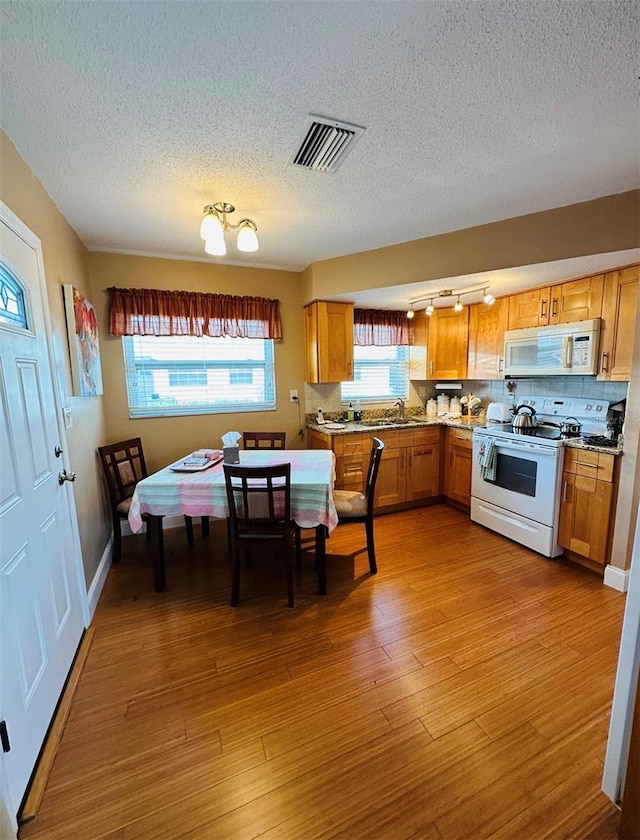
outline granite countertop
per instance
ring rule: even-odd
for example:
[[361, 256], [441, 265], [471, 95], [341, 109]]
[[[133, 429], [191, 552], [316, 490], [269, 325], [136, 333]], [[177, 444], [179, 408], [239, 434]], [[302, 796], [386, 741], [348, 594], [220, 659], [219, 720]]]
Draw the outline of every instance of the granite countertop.
[[[466, 429], [481, 428], [486, 427], [486, 417], [483, 412], [480, 416], [462, 417], [430, 416], [418, 415], [399, 422], [390, 418], [386, 420], [384, 418], [367, 420], [359, 422], [337, 421], [343, 428], [327, 428], [327, 425], [319, 425], [314, 422], [307, 423], [307, 428], [315, 430], [328, 436], [336, 436], [373, 431], [381, 431], [385, 429], [399, 430], [435, 426], [442, 426]], [[624, 454], [622, 446], [615, 447], [599, 446], [585, 443], [579, 438], [569, 438], [564, 441], [564, 446], [616, 455]], [[333, 424], [328, 420], [328, 426]]]

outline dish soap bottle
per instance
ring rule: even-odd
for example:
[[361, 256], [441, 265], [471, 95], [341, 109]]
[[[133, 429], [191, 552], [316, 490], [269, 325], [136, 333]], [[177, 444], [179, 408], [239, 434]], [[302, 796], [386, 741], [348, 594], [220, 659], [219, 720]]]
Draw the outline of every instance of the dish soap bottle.
[[354, 411], [352, 402], [350, 402], [348, 406], [347, 415], [347, 420], [351, 423], [354, 419]]
[[359, 423], [362, 419], [362, 413], [361, 404], [360, 400], [357, 400], [355, 405], [354, 414], [354, 420]]

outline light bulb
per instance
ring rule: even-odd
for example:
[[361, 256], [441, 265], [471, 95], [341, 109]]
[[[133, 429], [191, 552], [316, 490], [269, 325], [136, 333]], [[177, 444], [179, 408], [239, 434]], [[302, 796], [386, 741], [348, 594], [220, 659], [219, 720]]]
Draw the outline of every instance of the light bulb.
[[223, 234], [219, 236], [214, 236], [206, 240], [204, 249], [206, 253], [216, 256], [226, 256], [226, 245]]
[[206, 214], [203, 219], [201, 224], [200, 237], [206, 241], [218, 237], [222, 237], [223, 233], [223, 227], [221, 221], [213, 211]]
[[492, 305], [495, 301], [495, 297], [490, 293], [488, 289], [486, 289], [485, 288], [483, 297], [484, 303], [488, 305]]
[[432, 302], [431, 301], [427, 307], [426, 306], [425, 312], [426, 316], [432, 316], [434, 312], [434, 307]]
[[461, 312], [463, 308], [463, 306], [461, 302], [459, 296], [458, 298], [455, 305], [454, 306], [454, 311], [457, 313]]
[[239, 230], [237, 240], [237, 244], [238, 250], [245, 252], [253, 252], [258, 250], [259, 246], [255, 225], [249, 220], [242, 220], [239, 224]]
[[412, 319], [413, 318], [415, 313], [414, 312], [413, 307], [411, 304], [409, 308], [407, 311], [406, 315], [408, 319]]

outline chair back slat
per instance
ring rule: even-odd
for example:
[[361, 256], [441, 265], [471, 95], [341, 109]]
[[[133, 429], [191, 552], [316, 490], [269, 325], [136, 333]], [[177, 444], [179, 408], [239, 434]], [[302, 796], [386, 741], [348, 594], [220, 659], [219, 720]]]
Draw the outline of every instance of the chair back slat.
[[245, 449], [286, 449], [286, 432], [243, 432], [243, 444]]
[[140, 437], [100, 447], [98, 449], [112, 506], [116, 507], [122, 502], [131, 497], [138, 482], [148, 476], [142, 445]]
[[384, 448], [384, 441], [374, 437], [372, 441], [372, 445], [370, 459], [365, 486], [365, 494], [367, 498], [367, 510], [369, 515], [373, 515], [375, 489], [381, 460]]
[[231, 522], [232, 532], [236, 538], [241, 539], [259, 535], [265, 538], [271, 536], [280, 538], [291, 530], [290, 462], [268, 467], [258, 467], [224, 465], [225, 482]]

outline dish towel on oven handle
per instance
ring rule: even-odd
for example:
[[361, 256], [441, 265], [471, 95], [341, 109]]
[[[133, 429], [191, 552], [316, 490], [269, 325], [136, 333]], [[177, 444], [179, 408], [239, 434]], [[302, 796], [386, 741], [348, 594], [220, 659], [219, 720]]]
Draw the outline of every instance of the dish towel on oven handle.
[[496, 476], [497, 456], [496, 442], [494, 438], [489, 437], [481, 443], [478, 452], [477, 460], [480, 466], [481, 475], [484, 480], [495, 481]]

